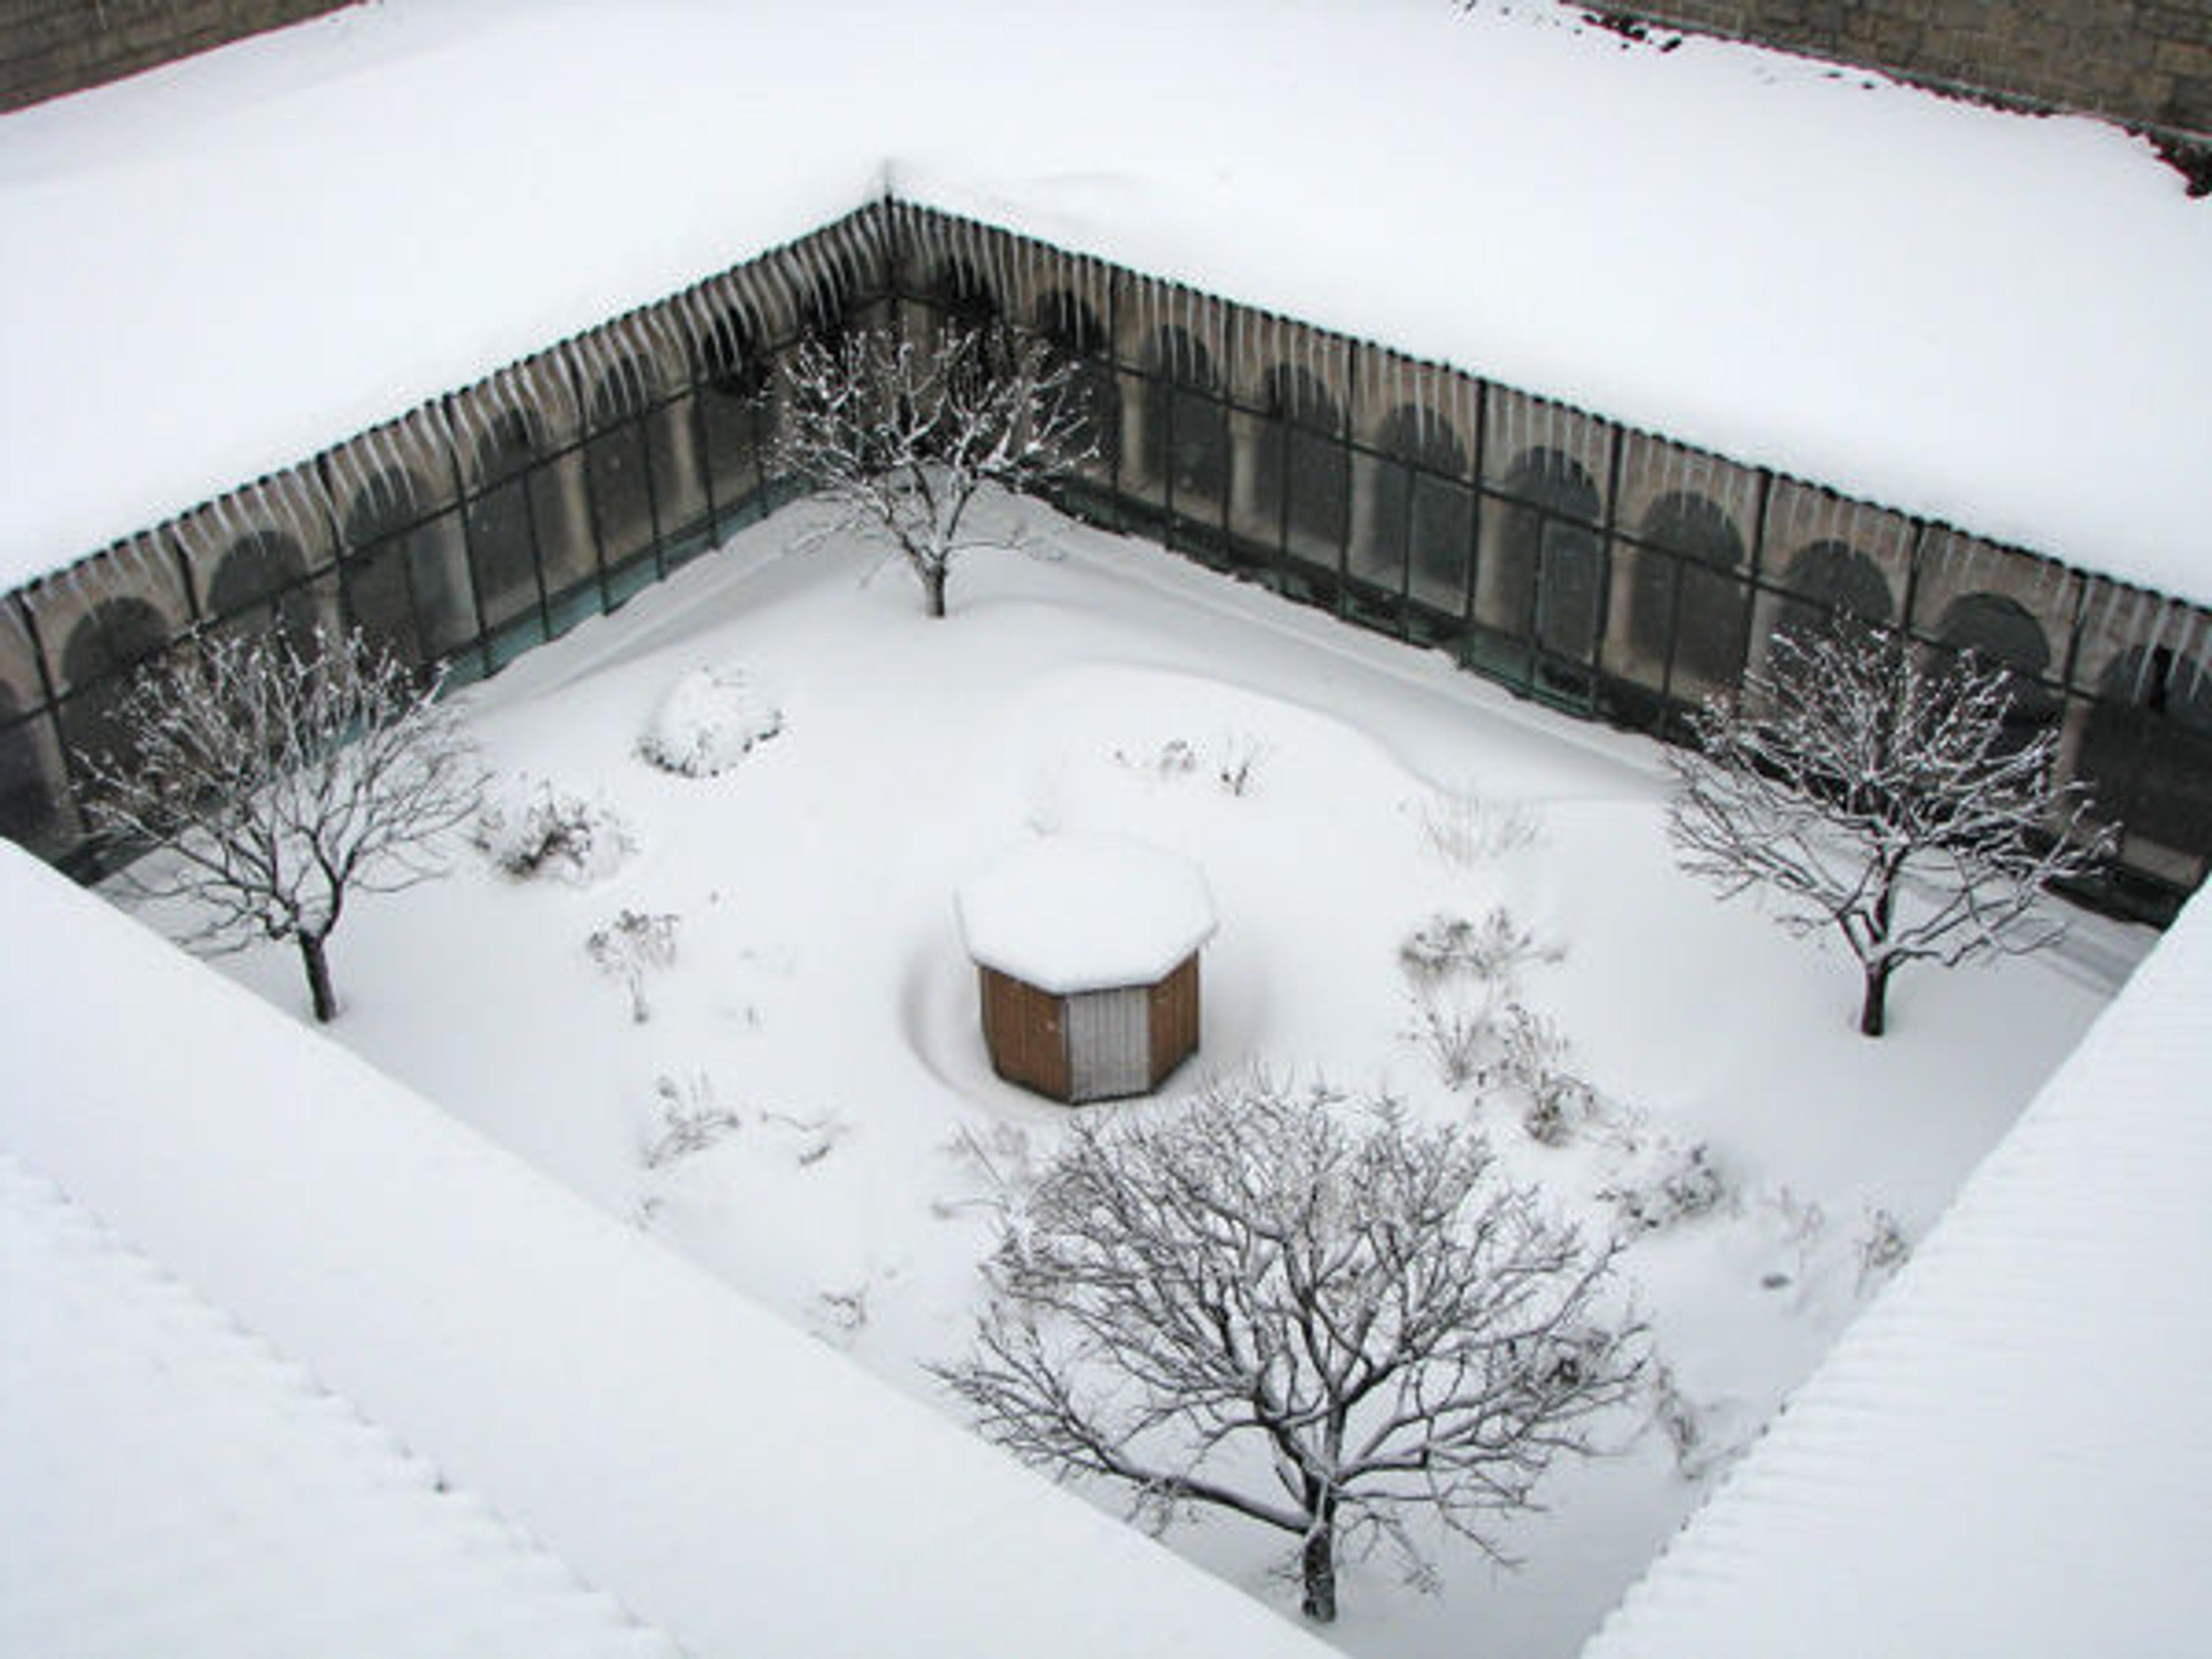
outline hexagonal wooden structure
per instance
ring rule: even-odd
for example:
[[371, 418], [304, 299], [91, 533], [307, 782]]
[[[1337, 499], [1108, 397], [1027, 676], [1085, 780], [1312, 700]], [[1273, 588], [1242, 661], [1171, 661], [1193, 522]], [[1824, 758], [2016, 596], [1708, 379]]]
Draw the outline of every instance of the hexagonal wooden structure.
[[1152, 1092], [1198, 1046], [1200, 1025], [1199, 949], [1215, 927], [1211, 900], [1197, 868], [1172, 854], [1118, 836], [1060, 836], [1027, 844], [987, 867], [959, 891], [957, 907], [963, 938], [978, 969], [983, 1036], [996, 1073], [1008, 1080], [1069, 1104]]

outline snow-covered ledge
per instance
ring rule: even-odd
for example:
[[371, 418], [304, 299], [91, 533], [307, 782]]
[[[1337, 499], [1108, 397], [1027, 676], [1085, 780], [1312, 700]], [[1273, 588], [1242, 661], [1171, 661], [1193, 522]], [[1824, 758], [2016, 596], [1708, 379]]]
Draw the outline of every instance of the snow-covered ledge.
[[5, 842], [0, 842], [0, 1042], [9, 1059], [0, 1100], [0, 1146], [459, 1483], [472, 1487], [583, 1576], [696, 1653], [1218, 1656], [1325, 1653], [1297, 1626], [1035, 1475], [471, 1133], [439, 1109], [216, 975]]
[[1905, 1270], [1850, 1328], [1759, 1443], [1659, 1558], [1585, 1650], [1586, 1659], [1728, 1659], [1728, 1656], [2051, 1655], [2178, 1653], [2199, 1648], [2212, 1623], [2212, 1583], [2202, 1565], [2212, 1450], [2203, 1400], [2212, 1352], [2212, 902], [2193, 902], [2005, 1139], [1978, 1169]]

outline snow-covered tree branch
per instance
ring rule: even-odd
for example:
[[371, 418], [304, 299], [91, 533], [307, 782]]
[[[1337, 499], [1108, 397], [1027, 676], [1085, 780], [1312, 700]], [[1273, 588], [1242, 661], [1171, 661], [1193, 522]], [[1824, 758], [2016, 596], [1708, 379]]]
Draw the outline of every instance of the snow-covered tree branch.
[[1885, 1028], [1887, 982], [1898, 968], [1918, 960], [1953, 966], [1995, 952], [2024, 952], [2053, 942], [2063, 926], [2037, 907], [2048, 884], [2087, 873], [2112, 853], [2114, 831], [2094, 820], [2082, 791], [2054, 777], [2059, 733], [2046, 728], [2024, 741], [2006, 720], [2014, 693], [2010, 672], [1967, 655], [1930, 667], [1892, 634], [1847, 626], [1778, 634], [1765, 672], [1749, 676], [1735, 702], [1711, 701], [1692, 723], [1701, 750], [1669, 753], [1679, 790], [1670, 809], [1669, 831], [1683, 867], [1715, 883], [1725, 898], [1757, 887], [1772, 897], [1780, 925], [1799, 934], [1833, 927], [1863, 968], [1862, 1032], [1877, 1037]]
[[454, 712], [434, 701], [438, 686], [361, 638], [319, 633], [311, 652], [274, 633], [206, 636], [143, 672], [118, 705], [125, 753], [84, 755], [98, 829], [128, 848], [156, 848], [133, 866], [127, 880], [145, 896], [188, 900], [197, 920], [185, 942], [210, 952], [237, 949], [258, 939], [294, 940], [301, 952], [318, 1021], [337, 1013], [325, 947], [353, 892], [393, 890], [444, 872], [437, 842], [475, 811], [483, 783]]
[[968, 512], [982, 485], [1031, 489], [1085, 463], [1093, 453], [1072, 363], [1055, 357], [1041, 343], [970, 330], [948, 329], [933, 345], [859, 330], [836, 340], [804, 342], [788, 362], [776, 444], [778, 461], [843, 509], [842, 526], [890, 542], [922, 583], [930, 616], [942, 617], [950, 568], [960, 552], [987, 541], [965, 528]]
[[1216, 1085], [1175, 1117], [1079, 1121], [1071, 1143], [1016, 1209], [987, 1271], [988, 1300], [970, 1358], [939, 1370], [991, 1437], [1055, 1474], [1100, 1476], [1133, 1488], [1139, 1509], [1163, 1521], [1188, 1503], [1218, 1506], [1292, 1535], [1309, 1617], [1334, 1618], [1338, 1549], [1388, 1543], [1419, 1583], [1431, 1572], [1406, 1519], [1422, 1510], [1502, 1559], [1486, 1517], [1530, 1505], [1535, 1483], [1556, 1454], [1589, 1451], [1591, 1420], [1628, 1395], [1641, 1367], [1640, 1334], [1610, 1290], [1609, 1255], [1543, 1216], [1532, 1193], [1504, 1183], [1486, 1144], [1456, 1126], [1422, 1130], [1383, 1101], [1355, 1115], [1326, 1090], [1304, 1095], [1256, 1076]]

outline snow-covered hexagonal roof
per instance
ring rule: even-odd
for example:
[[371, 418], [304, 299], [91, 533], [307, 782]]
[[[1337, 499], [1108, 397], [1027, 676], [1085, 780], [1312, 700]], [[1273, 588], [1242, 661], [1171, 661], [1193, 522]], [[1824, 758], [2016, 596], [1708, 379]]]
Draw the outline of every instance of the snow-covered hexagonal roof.
[[1028, 842], [997, 859], [960, 888], [955, 903], [964, 942], [974, 961], [1049, 992], [1060, 994], [1156, 982], [1210, 938], [1217, 927], [1211, 896], [1200, 870], [1182, 857], [1129, 837], [1105, 835], [1061, 835]]

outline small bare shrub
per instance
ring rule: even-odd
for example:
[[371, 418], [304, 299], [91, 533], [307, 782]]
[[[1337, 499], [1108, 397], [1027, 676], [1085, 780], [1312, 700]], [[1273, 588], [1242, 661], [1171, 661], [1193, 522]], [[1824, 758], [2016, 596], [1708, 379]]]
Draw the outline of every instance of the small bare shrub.
[[1899, 1270], [1911, 1256], [1912, 1247], [1897, 1215], [1885, 1207], [1875, 1207], [1869, 1215], [1867, 1228], [1856, 1243], [1858, 1267], [1856, 1287], [1861, 1295]]
[[1518, 990], [1520, 975], [1526, 967], [1562, 960], [1564, 950], [1539, 943], [1532, 932], [1518, 924], [1503, 905], [1494, 907], [1480, 922], [1440, 912], [1405, 939], [1400, 952], [1401, 967], [1416, 985], [1464, 975], [1503, 996]]
[[673, 965], [678, 916], [672, 914], [648, 914], [623, 909], [611, 923], [590, 934], [586, 942], [586, 951], [603, 973], [623, 981], [630, 994], [633, 1020], [641, 1024], [650, 1019], [650, 1009], [643, 990], [647, 973]]
[[1562, 1146], [1595, 1114], [1595, 1093], [1569, 1066], [1570, 1045], [1552, 1021], [1516, 1003], [1508, 1006], [1498, 1028], [1498, 1055], [1482, 1073], [1485, 1085], [1509, 1090], [1524, 1101], [1523, 1126], [1532, 1139], [1547, 1146]]
[[1256, 787], [1258, 772], [1267, 754], [1267, 746], [1247, 733], [1224, 738], [1217, 746], [1213, 761], [1214, 777], [1218, 787], [1230, 796], [1242, 798], [1252, 793]]
[[1540, 820], [1534, 810], [1522, 803], [1489, 803], [1473, 793], [1456, 793], [1438, 790], [1419, 799], [1415, 808], [1425, 844], [1447, 864], [1468, 868], [1532, 845], [1540, 834]]
[[659, 1170], [710, 1148], [743, 1126], [739, 1115], [718, 1106], [710, 1081], [703, 1073], [680, 1081], [665, 1074], [655, 1083], [656, 1122], [642, 1149], [642, 1160], [647, 1170]]
[[1493, 1023], [1492, 1001], [1483, 990], [1450, 981], [1417, 986], [1409, 995], [1413, 1019], [1404, 1035], [1427, 1054], [1445, 1086], [1459, 1090], [1476, 1084], [1483, 1074], [1485, 1057], [1491, 1048]]

